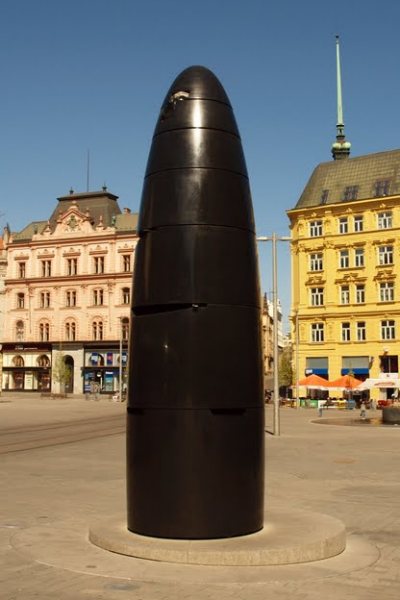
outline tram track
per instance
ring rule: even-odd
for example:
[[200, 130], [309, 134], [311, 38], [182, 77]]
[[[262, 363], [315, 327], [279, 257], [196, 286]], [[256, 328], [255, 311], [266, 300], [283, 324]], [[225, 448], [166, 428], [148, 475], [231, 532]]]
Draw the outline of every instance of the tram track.
[[117, 435], [125, 432], [125, 415], [116, 415], [118, 416], [97, 417], [90, 419], [75, 420], [45, 424], [29, 425], [0, 429], [0, 454], [5, 454], [67, 444], [95, 438]]

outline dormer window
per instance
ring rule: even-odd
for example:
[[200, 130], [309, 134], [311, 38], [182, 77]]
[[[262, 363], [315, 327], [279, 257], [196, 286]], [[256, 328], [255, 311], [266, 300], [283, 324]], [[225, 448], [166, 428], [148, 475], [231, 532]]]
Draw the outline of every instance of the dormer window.
[[381, 197], [389, 195], [390, 181], [391, 180], [386, 179], [384, 180], [377, 180], [374, 185], [374, 197]]
[[320, 204], [324, 205], [325, 204], [327, 203], [328, 198], [329, 194], [329, 190], [327, 189], [323, 189], [322, 192], [320, 200]]
[[343, 195], [343, 201], [347, 201], [356, 200], [358, 195], [358, 191], [359, 187], [355, 185], [351, 186], [349, 186], [345, 187]]

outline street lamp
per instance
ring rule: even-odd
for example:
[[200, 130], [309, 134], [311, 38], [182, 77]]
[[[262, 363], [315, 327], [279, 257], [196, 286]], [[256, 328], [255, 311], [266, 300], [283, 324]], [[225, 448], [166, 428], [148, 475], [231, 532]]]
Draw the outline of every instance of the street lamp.
[[272, 241], [272, 263], [273, 285], [273, 319], [274, 323], [273, 336], [273, 367], [274, 397], [274, 401], [273, 434], [279, 436], [280, 434], [279, 392], [278, 361], [278, 293], [277, 278], [277, 241], [290, 241], [291, 238], [287, 236], [278, 237], [274, 232], [271, 236], [262, 236], [255, 238], [260, 242]]

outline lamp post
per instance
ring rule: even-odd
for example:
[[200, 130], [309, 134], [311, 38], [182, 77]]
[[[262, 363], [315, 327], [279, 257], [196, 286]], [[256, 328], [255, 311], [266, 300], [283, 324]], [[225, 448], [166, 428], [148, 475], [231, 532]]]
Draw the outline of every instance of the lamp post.
[[278, 237], [275, 232], [270, 236], [262, 236], [255, 238], [260, 242], [272, 241], [272, 265], [273, 287], [273, 319], [274, 323], [273, 336], [273, 367], [274, 397], [273, 430], [273, 434], [279, 436], [280, 432], [279, 391], [278, 357], [279, 356], [278, 347], [278, 295], [277, 272], [277, 241], [290, 241], [291, 238], [287, 236]]

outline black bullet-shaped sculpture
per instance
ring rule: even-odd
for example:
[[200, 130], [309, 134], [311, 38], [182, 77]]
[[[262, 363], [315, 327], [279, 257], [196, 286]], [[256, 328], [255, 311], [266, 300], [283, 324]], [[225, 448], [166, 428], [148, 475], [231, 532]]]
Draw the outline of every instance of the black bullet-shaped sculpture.
[[167, 94], [155, 130], [146, 171], [139, 221], [139, 238], [135, 259], [132, 306], [132, 329], [129, 357], [129, 391], [127, 425], [127, 474], [128, 530], [147, 536], [192, 539], [231, 537], [255, 532], [263, 527], [264, 464], [264, 421], [260, 297], [253, 213], [247, 171], [238, 130], [229, 100], [218, 79], [206, 68], [194, 65], [178, 75]]

